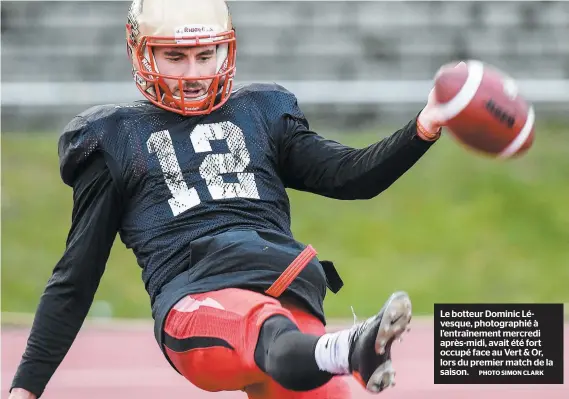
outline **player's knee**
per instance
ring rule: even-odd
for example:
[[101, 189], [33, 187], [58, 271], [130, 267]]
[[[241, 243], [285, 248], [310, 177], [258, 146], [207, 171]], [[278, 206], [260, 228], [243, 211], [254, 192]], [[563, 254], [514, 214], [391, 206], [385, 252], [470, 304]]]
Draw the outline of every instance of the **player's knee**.
[[260, 369], [266, 372], [267, 367], [266, 363], [268, 358], [270, 349], [273, 348], [278, 339], [286, 332], [295, 331], [299, 331], [297, 326], [288, 318], [282, 315], [276, 315], [267, 319], [263, 324], [260, 331], [256, 348], [255, 349], [254, 358], [256, 363]]

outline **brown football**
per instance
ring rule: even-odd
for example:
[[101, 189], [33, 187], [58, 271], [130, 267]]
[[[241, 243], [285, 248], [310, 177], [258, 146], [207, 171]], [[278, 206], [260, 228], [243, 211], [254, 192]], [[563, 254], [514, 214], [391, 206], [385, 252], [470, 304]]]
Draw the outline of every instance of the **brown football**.
[[443, 115], [448, 121], [447, 128], [458, 140], [469, 148], [494, 157], [506, 158], [522, 155], [533, 145], [535, 113], [533, 106], [520, 94], [515, 80], [497, 68], [477, 60], [469, 60], [464, 62], [449, 64], [441, 67], [435, 78], [435, 97], [442, 107]]

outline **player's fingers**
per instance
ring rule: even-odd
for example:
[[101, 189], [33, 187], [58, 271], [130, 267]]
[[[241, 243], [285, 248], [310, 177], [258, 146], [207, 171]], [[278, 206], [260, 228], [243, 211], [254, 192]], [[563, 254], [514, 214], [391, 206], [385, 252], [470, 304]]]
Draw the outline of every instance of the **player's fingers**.
[[458, 68], [459, 66], [466, 65], [466, 62], [462, 61], [460, 61], [453, 66], [452, 62], [441, 66], [436, 73], [434, 77], [435, 80], [446, 70], [450, 68]]

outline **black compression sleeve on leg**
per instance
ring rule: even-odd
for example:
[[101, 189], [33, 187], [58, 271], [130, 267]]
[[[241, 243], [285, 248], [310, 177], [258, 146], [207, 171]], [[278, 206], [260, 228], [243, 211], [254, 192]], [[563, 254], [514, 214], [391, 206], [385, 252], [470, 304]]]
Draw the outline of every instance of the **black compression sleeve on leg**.
[[266, 320], [261, 329], [254, 356], [256, 363], [260, 369], [269, 375], [278, 383], [285, 388], [294, 391], [306, 391], [314, 389], [327, 383], [334, 375], [319, 369], [314, 356], [316, 344], [320, 337], [302, 333], [292, 321], [284, 316], [278, 315]]

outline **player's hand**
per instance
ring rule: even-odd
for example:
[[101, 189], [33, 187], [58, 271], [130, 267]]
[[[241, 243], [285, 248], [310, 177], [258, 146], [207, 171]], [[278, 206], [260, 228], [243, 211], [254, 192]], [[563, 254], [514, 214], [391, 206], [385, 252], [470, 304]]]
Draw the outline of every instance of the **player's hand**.
[[417, 130], [419, 137], [427, 141], [433, 141], [439, 138], [441, 133], [442, 128], [445, 124], [446, 121], [440, 109], [440, 107], [435, 97], [434, 90], [433, 88], [429, 95], [427, 104], [426, 105], [419, 115], [417, 121]]
[[[419, 136], [423, 139], [429, 141], [433, 141], [439, 138], [443, 127], [445, 126], [447, 121], [442, 111], [439, 103], [437, 102], [434, 87], [429, 94], [427, 104], [420, 114], [417, 121], [417, 128]], [[439, 70], [435, 76], [439, 74], [440, 70]], [[457, 66], [461, 64], [461, 61]]]
[[35, 395], [28, 391], [24, 389], [20, 388], [14, 388], [11, 392], [9, 398], [7, 399], [38, 399]]

